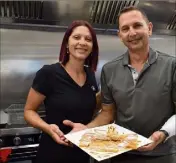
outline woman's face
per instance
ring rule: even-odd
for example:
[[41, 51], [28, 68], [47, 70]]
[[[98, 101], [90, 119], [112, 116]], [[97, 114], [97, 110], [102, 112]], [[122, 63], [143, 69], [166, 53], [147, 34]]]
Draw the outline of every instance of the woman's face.
[[69, 38], [68, 43], [69, 56], [70, 60], [72, 58], [74, 58], [78, 60], [84, 60], [89, 56], [92, 51], [93, 45], [92, 37], [90, 32], [88, 28], [85, 26], [79, 26], [75, 28], [74, 29], [72, 33]]

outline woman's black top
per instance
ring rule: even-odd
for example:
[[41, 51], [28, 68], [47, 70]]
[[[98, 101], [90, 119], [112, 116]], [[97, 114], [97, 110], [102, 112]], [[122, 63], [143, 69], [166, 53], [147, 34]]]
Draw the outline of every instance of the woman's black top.
[[[71, 77], [61, 65], [60, 63], [55, 63], [55, 64], [43, 66], [36, 74], [32, 86], [33, 89], [46, 96], [44, 102], [46, 110], [46, 122], [49, 124], [55, 124], [59, 126], [60, 130], [66, 134], [71, 131], [71, 128], [63, 125], [63, 120], [70, 120], [74, 122], [78, 122], [84, 124], [89, 123], [92, 119], [94, 110], [96, 107], [96, 93], [98, 92], [98, 88], [96, 82], [94, 72], [91, 71], [89, 67], [85, 67], [86, 77], [86, 81], [83, 86], [79, 86]], [[62, 145], [56, 143], [50, 136], [43, 132], [41, 139], [38, 153], [36, 162], [39, 163], [72, 163], [70, 162], [77, 163], [85, 163], [89, 162], [89, 158], [88, 154], [87, 154], [77, 147], [69, 147]]]

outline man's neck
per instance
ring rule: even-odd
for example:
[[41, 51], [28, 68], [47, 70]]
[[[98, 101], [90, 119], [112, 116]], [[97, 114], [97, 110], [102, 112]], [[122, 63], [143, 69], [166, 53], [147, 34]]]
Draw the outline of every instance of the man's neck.
[[147, 49], [143, 49], [138, 51], [129, 51], [130, 63], [131, 65], [136, 64], [143, 64], [148, 60], [149, 54], [149, 48], [145, 48]]

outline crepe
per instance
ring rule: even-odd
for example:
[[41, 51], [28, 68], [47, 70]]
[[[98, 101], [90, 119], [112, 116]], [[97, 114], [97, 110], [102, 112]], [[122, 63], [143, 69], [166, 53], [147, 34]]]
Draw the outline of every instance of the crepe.
[[138, 139], [137, 135], [127, 134], [119, 134], [115, 127], [113, 126], [109, 126], [107, 130], [95, 130], [94, 134], [92, 133], [87, 132], [84, 134], [82, 136], [79, 142], [79, 147], [84, 148], [86, 148], [92, 151], [101, 152], [118, 152], [118, 145], [120, 145], [119, 147], [126, 149], [137, 149], [138, 147]]
[[65, 137], [74, 144], [87, 153], [92, 157], [98, 161], [101, 161], [121, 154], [140, 147], [144, 145], [148, 144], [152, 142], [151, 140], [146, 138], [143, 136], [123, 127], [113, 123], [114, 124], [110, 124], [93, 128], [87, 129], [80, 131], [66, 134]]

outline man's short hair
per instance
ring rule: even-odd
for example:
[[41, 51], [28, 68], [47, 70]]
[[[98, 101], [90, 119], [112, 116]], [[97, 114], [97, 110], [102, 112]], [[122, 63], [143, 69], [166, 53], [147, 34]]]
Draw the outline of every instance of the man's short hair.
[[117, 23], [119, 28], [119, 19], [122, 14], [132, 11], [139, 11], [142, 15], [148, 24], [149, 20], [145, 12], [142, 10], [134, 6], [129, 6], [124, 8], [120, 11], [120, 12], [118, 16]]

